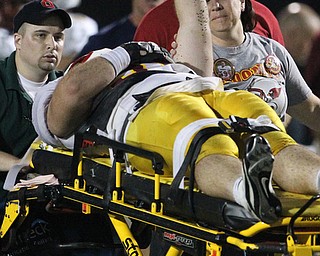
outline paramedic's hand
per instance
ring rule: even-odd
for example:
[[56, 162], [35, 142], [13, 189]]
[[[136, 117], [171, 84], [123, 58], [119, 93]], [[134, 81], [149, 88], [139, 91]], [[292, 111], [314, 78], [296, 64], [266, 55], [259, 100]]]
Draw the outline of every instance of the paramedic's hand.
[[129, 53], [131, 59], [131, 63], [129, 64], [151, 63], [159, 62], [164, 64], [168, 63], [172, 63], [174, 62], [169, 52], [165, 49], [152, 42], [131, 42], [120, 45]]

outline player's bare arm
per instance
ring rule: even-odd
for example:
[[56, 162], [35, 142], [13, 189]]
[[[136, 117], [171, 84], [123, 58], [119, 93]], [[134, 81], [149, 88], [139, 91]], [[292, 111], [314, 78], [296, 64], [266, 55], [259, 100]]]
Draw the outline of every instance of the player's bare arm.
[[52, 133], [60, 137], [66, 137], [79, 127], [89, 115], [91, 110], [91, 105], [94, 97], [106, 86], [114, 79], [115, 75], [114, 67], [105, 59], [100, 57], [97, 57], [85, 63], [78, 65], [68, 72], [58, 85], [54, 93], [49, 105], [47, 119], [48, 127]]
[[187, 5], [184, 0], [175, 0], [175, 5], [180, 26], [176, 39], [177, 46], [176, 48], [175, 61], [184, 63], [190, 67], [202, 76], [212, 76], [213, 64], [212, 44], [209, 23], [208, 10], [206, 0], [196, 0], [188, 1]]

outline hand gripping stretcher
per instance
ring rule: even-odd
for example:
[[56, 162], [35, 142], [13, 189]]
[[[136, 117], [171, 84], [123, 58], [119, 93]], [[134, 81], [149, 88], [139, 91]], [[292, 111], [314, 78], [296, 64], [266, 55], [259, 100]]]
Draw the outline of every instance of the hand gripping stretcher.
[[[282, 203], [282, 215], [279, 220], [272, 224], [263, 223], [243, 208], [235, 203], [222, 199], [210, 197], [194, 189], [192, 178], [186, 180], [184, 188], [180, 188], [181, 177], [177, 175], [175, 179], [162, 177], [163, 159], [161, 155], [112, 140], [91, 131], [76, 135], [75, 144], [73, 152], [60, 149], [53, 149], [41, 143], [32, 144], [34, 150], [31, 163], [32, 171], [43, 175], [53, 173], [59, 180], [59, 185], [39, 185], [31, 187], [14, 189], [8, 193], [4, 217], [0, 231], [0, 240], [2, 247], [10, 248], [10, 243], [15, 239], [13, 231], [18, 229], [33, 210], [34, 202], [47, 202], [54, 207], [62, 202], [67, 206], [71, 205], [84, 214], [91, 214], [96, 213], [107, 216], [110, 220], [127, 254], [133, 256], [143, 256], [139, 239], [136, 233], [128, 223], [128, 218], [142, 227], [148, 227], [154, 231], [168, 247], [166, 255], [171, 256], [178, 256], [185, 252], [191, 255], [204, 256], [235, 255], [256, 255], [311, 256], [320, 255], [320, 243], [319, 239], [320, 227], [320, 195], [310, 196], [288, 193], [275, 187], [276, 192]], [[149, 159], [154, 172], [153, 176], [145, 175], [138, 171], [128, 171], [125, 167], [125, 156], [128, 152]], [[113, 150], [113, 156], [109, 157], [109, 149]]]

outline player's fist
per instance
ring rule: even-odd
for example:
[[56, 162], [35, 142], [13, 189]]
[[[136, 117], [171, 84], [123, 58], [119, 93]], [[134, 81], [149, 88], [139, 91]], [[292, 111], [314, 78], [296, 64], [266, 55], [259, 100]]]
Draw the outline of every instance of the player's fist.
[[159, 62], [164, 64], [168, 63], [172, 63], [174, 62], [169, 52], [164, 48], [160, 47], [156, 44], [152, 42], [136, 42], [132, 41], [134, 42], [130, 42], [122, 44], [121, 47], [122, 47], [128, 52], [130, 56], [131, 62], [130, 64], [135, 64], [146, 63]]

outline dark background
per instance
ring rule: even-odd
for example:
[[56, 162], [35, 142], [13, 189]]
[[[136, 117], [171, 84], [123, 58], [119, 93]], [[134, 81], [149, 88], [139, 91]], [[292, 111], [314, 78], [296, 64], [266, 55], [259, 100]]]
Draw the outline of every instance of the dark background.
[[[131, 0], [82, 0], [82, 4], [79, 8], [75, 9], [86, 14], [91, 17], [95, 19], [98, 23], [100, 27], [109, 23], [116, 19], [117, 19], [127, 14], [131, 11]], [[307, 4], [313, 7], [320, 15], [320, 0], [299, 0], [295, 1], [291, 0], [257, 0], [267, 6], [275, 15], [283, 8], [287, 5], [293, 2], [299, 2]]]
[[117, 19], [122, 17], [127, 14], [131, 12], [131, 0], [82, 0], [81, 6], [75, 9], [75, 10], [88, 15], [97, 21], [100, 27], [101, 27]]
[[297, 2], [304, 3], [309, 5], [313, 8], [320, 14], [320, 0], [299, 0], [295, 1], [289, 0], [258, 0], [258, 2], [260, 2], [267, 6], [275, 15], [283, 8], [287, 5], [293, 2]]

